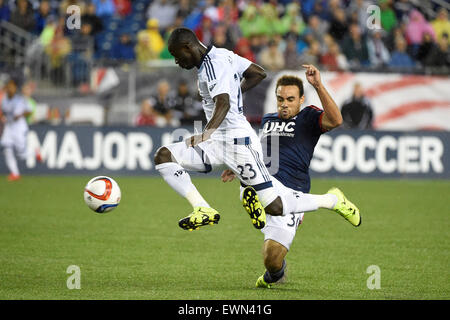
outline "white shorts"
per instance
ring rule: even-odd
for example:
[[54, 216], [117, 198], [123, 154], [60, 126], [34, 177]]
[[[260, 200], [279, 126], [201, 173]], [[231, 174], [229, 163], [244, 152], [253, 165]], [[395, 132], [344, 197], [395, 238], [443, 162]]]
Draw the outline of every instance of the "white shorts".
[[[277, 242], [284, 246], [288, 250], [289, 250], [295, 236], [298, 228], [301, 224], [303, 220], [304, 213], [300, 213], [294, 214], [293, 213], [283, 216], [273, 216], [266, 213], [266, 223], [265, 227], [261, 230], [264, 235], [264, 241], [268, 240], [272, 240]], [[301, 193], [301, 192], [293, 190], [285, 186], [280, 182], [276, 178], [272, 177], [273, 186], [277, 190], [279, 194], [283, 194], [289, 192]], [[244, 188], [241, 187], [240, 197], [242, 201], [242, 193]]]
[[213, 170], [230, 168], [244, 185], [250, 185], [254, 187], [264, 207], [269, 204], [277, 198], [278, 194], [272, 185], [272, 178], [269, 173], [262, 160], [262, 147], [256, 134], [247, 137], [237, 138], [233, 138], [226, 140], [219, 140], [209, 139], [201, 143], [194, 147], [188, 147], [185, 141], [183, 141], [165, 146], [171, 153], [175, 161], [186, 170], [207, 173]]
[[27, 151], [27, 129], [17, 129], [10, 126], [6, 125], [3, 131], [0, 142], [1, 146], [5, 148], [14, 148], [18, 155], [22, 156], [26, 155]]

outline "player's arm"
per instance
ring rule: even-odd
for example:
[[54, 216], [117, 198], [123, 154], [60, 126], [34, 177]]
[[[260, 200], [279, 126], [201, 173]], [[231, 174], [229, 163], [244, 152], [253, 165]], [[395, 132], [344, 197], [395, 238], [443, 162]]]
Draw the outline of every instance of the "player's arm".
[[205, 126], [203, 133], [196, 135], [192, 136], [189, 142], [190, 146], [194, 146], [201, 142], [202, 142], [210, 138], [211, 134], [218, 128], [225, 118], [230, 108], [229, 95], [225, 92], [214, 97], [215, 107], [212, 116], [210, 120]]
[[323, 129], [328, 131], [333, 129], [341, 125], [343, 121], [341, 113], [339, 108], [333, 99], [324, 86], [321, 80], [320, 73], [318, 69], [312, 65], [302, 65], [306, 70], [305, 74], [308, 81], [315, 89], [319, 97], [323, 107], [324, 113], [321, 124]]
[[244, 71], [243, 75], [243, 79], [241, 82], [241, 90], [243, 93], [249, 90], [257, 85], [267, 76], [264, 69], [260, 66], [254, 63], [253, 63]]

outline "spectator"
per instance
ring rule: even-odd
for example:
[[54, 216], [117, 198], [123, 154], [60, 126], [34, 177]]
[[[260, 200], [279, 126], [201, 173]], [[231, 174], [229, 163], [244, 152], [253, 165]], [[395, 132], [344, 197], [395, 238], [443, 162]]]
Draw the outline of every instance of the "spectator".
[[39, 6], [39, 8], [35, 15], [36, 25], [33, 32], [39, 35], [45, 27], [46, 21], [51, 14], [51, 10], [50, 3], [48, 0], [42, 0]]
[[300, 56], [299, 61], [300, 65], [303, 64], [308, 64], [317, 65], [319, 61], [319, 59], [321, 52], [320, 44], [319, 42], [314, 40], [310, 44], [308, 49]]
[[72, 5], [74, 5], [80, 8], [80, 13], [82, 14], [85, 12], [86, 8], [85, 2], [81, 0], [63, 0], [60, 6], [60, 16], [64, 17], [69, 14], [71, 14], [67, 12], [68, 7]]
[[230, 22], [233, 24], [237, 23], [239, 18], [239, 11], [234, 1], [235, 0], [221, 0], [219, 6], [217, 7], [218, 21], [221, 22], [226, 22], [224, 21]]
[[356, 24], [352, 24], [349, 29], [350, 33], [344, 38], [342, 45], [342, 50], [345, 55], [351, 66], [359, 67], [360, 66], [367, 66], [369, 62], [368, 50], [365, 38], [361, 33], [359, 26]]
[[436, 40], [436, 36], [434, 31], [430, 24], [426, 21], [423, 15], [417, 9], [411, 10], [409, 23], [406, 26], [405, 34], [407, 42], [410, 47], [413, 57], [415, 57], [422, 40], [425, 33], [429, 33], [432, 37], [434, 42]]
[[92, 35], [96, 35], [97, 34], [103, 30], [103, 23], [99, 16], [96, 13], [96, 9], [95, 4], [91, 3], [90, 2], [87, 6], [85, 14], [83, 14], [81, 18], [82, 22], [82, 24], [90, 24], [92, 28], [92, 32], [91, 30]]
[[243, 36], [247, 38], [252, 38], [250, 37], [265, 34], [269, 33], [268, 27], [265, 23], [265, 19], [260, 15], [256, 6], [249, 4], [244, 11], [241, 18], [239, 20], [239, 25]]
[[285, 69], [292, 70], [298, 70], [300, 66], [300, 57], [297, 51], [297, 43], [295, 39], [295, 38], [290, 37], [292, 38], [288, 38], [285, 51], [284, 50]]
[[31, 112], [27, 117], [26, 115], [26, 120], [28, 124], [32, 124], [36, 122], [35, 120], [36, 106], [37, 105], [35, 99], [33, 98], [33, 94], [36, 87], [36, 84], [32, 82], [26, 82], [22, 87], [22, 95], [26, 101], [29, 106], [29, 110], [31, 110]]
[[36, 23], [33, 10], [29, 4], [28, 0], [18, 0], [16, 9], [12, 12], [11, 17], [11, 23], [24, 30], [29, 32], [33, 32], [36, 26]]
[[425, 60], [431, 51], [432, 51], [436, 44], [434, 42], [430, 34], [429, 33], [425, 33], [423, 37], [422, 43], [420, 45], [417, 52], [416, 59], [423, 65], [425, 65]]
[[394, 52], [392, 53], [390, 63], [389, 61], [389, 66], [393, 68], [405, 69], [409, 68], [410, 69], [415, 67], [415, 63], [414, 61], [409, 55], [406, 51], [407, 45], [405, 40], [404, 39], [400, 37], [396, 39], [396, 47]]
[[8, 0], [0, 0], [0, 21], [5, 20], [5, 21], [9, 21], [11, 16], [11, 11], [8, 4]]
[[220, 23], [216, 26], [216, 27], [214, 31], [213, 38], [213, 45], [217, 47], [225, 48], [229, 50], [231, 50], [234, 48], [234, 44], [227, 34], [227, 30], [224, 24]]
[[278, 45], [275, 41], [271, 40], [269, 43], [268, 47], [262, 50], [259, 56], [259, 61], [263, 67], [270, 71], [279, 71], [283, 69], [285, 64], [283, 53], [279, 50]]
[[141, 63], [145, 63], [151, 60], [158, 59], [158, 58], [164, 47], [164, 41], [160, 34], [158, 30], [158, 19], [149, 19], [147, 22], [147, 29], [140, 31], [137, 36], [137, 44], [135, 48], [137, 60]]
[[267, 2], [262, 4], [261, 7], [260, 12], [262, 16], [264, 21], [264, 25], [265, 25], [267, 29], [263, 32], [267, 35], [272, 36], [281, 32], [280, 26], [281, 26], [280, 20], [279, 18], [278, 5], [277, 0], [270, 0]]
[[239, 39], [234, 49], [234, 52], [239, 55], [255, 63], [256, 62], [256, 58], [254, 53], [251, 48], [249, 40], [247, 38], [241, 37], [243, 38]]
[[396, 1], [395, 1], [393, 6], [396, 14], [397, 20], [400, 23], [407, 23], [410, 12], [414, 7], [410, 0], [398, 0]]
[[200, 24], [194, 31], [197, 37], [201, 42], [207, 46], [208, 46], [212, 43], [213, 39], [213, 24], [212, 20], [208, 17], [204, 16]]
[[384, 43], [383, 38], [383, 30], [378, 29], [374, 29], [371, 33], [371, 37], [369, 37], [367, 44], [368, 51], [370, 63], [371, 66], [376, 68], [384, 66], [388, 64], [390, 60], [390, 56], [389, 52]]
[[183, 125], [193, 125], [193, 121], [207, 121], [200, 101], [192, 96], [189, 90], [188, 83], [186, 80], [183, 79], [178, 83], [177, 94], [175, 98], [174, 114], [174, 118], [178, 120]]
[[92, 0], [92, 2], [95, 6], [96, 10], [96, 15], [101, 18], [113, 16], [116, 12], [116, 9], [113, 0]]
[[216, 1], [214, 0], [205, 0], [204, 7], [204, 15], [212, 20], [213, 24], [217, 23], [219, 20], [219, 16], [218, 9], [216, 5]]
[[[304, 21], [301, 15], [300, 8], [300, 4], [294, 1], [286, 6], [286, 10], [283, 16], [280, 21], [280, 30], [281, 34], [285, 34], [289, 32], [292, 32], [299, 36], [305, 31], [306, 26]], [[291, 27], [294, 26], [294, 28]]]
[[328, 27], [328, 23], [322, 20], [317, 16], [313, 15], [309, 17], [307, 29], [306, 30], [315, 40], [319, 41], [321, 46], [323, 45], [324, 40], [323, 36], [327, 33]]
[[332, 18], [329, 29], [329, 32], [334, 39], [339, 42], [343, 39], [345, 35], [348, 31], [348, 27], [346, 15], [344, 10], [339, 8], [340, 9], [338, 9], [332, 13]]
[[56, 29], [53, 37], [50, 43], [45, 47], [45, 51], [49, 58], [51, 68], [50, 72], [51, 74], [51, 78], [55, 85], [58, 85], [64, 83], [65, 76], [65, 72], [63, 62], [66, 57], [71, 51], [71, 44], [70, 40], [64, 36], [65, 18], [61, 18]]
[[71, 40], [72, 44], [72, 50], [68, 57], [68, 62], [70, 62], [72, 73], [72, 84], [76, 86], [82, 83], [87, 83], [89, 78], [90, 70], [90, 62], [92, 58], [94, 51], [94, 39], [92, 35], [92, 26], [88, 23], [83, 23], [81, 26], [80, 32], [75, 33]]
[[357, 24], [359, 27], [361, 31], [360, 32], [364, 34], [367, 28], [367, 22], [369, 18], [368, 6], [371, 4], [365, 0], [355, 0], [350, 3], [349, 7], [350, 15], [352, 18], [350, 21], [349, 25], [352, 24]]
[[179, 3], [178, 11], [177, 12], [177, 16], [183, 18], [183, 20], [190, 15], [193, 10], [192, 6], [191, 8], [190, 0], [180, 0]]
[[346, 57], [340, 52], [340, 48], [336, 42], [335, 42], [330, 45], [327, 53], [320, 57], [320, 63], [322, 64], [323, 68], [329, 71], [344, 71], [348, 69], [348, 63]]
[[119, 41], [114, 44], [113, 55], [114, 59], [131, 61], [136, 59], [135, 58], [134, 44], [133, 42], [130, 35], [127, 33], [122, 33], [119, 38]]
[[381, 25], [384, 30], [389, 33], [396, 25], [397, 23], [397, 19], [394, 11], [392, 7], [392, 0], [379, 0], [380, 11], [380, 15]]
[[168, 0], [155, 0], [149, 7], [147, 13], [147, 19], [157, 19], [159, 24], [160, 34], [164, 34], [167, 28], [171, 26], [174, 22], [178, 11], [178, 6], [169, 2]]
[[441, 39], [444, 34], [446, 34], [450, 37], [450, 22], [448, 19], [448, 13], [446, 9], [445, 8], [441, 8], [438, 12], [436, 19], [431, 22], [432, 27], [435, 32], [438, 41]]
[[157, 125], [166, 125], [177, 126], [180, 124], [178, 119], [174, 118], [174, 114], [173, 109], [175, 105], [175, 100], [174, 96], [170, 92], [171, 88], [169, 82], [164, 79], [158, 82], [157, 87], [157, 91], [156, 95], [150, 98], [150, 102], [158, 118]]
[[341, 127], [351, 129], [372, 129], [373, 113], [370, 101], [364, 96], [364, 92], [362, 87], [360, 83], [356, 83], [354, 86], [354, 91], [352, 97], [345, 101], [341, 109], [341, 113], [343, 118], [343, 123]]
[[131, 1], [129, 0], [114, 0], [114, 4], [115, 8], [116, 11], [119, 16], [124, 17], [128, 16], [132, 11]]
[[149, 99], [147, 99], [142, 101], [141, 106], [141, 110], [136, 119], [136, 125], [139, 126], [156, 126], [157, 116]]
[[429, 54], [426, 58], [425, 61], [425, 65], [428, 67], [450, 67], [450, 53], [448, 49], [449, 40], [447, 36], [443, 36], [438, 42], [437, 46], [433, 47]]

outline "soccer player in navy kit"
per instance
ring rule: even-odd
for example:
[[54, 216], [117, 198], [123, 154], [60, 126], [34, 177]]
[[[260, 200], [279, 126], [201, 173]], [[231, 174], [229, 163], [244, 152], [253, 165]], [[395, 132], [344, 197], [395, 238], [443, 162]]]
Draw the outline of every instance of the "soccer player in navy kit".
[[[290, 215], [280, 216], [266, 215], [266, 225], [262, 230], [265, 236], [264, 247], [264, 264], [266, 268], [265, 274], [259, 277], [256, 283], [257, 287], [270, 288], [271, 284], [283, 278], [285, 270], [285, 258], [295, 235], [297, 227], [301, 224], [303, 217], [303, 212], [325, 208], [334, 210], [355, 226], [359, 226], [361, 222], [358, 208], [345, 198], [344, 194], [337, 188], [332, 188], [324, 195], [316, 195], [308, 194], [310, 187], [309, 167], [315, 147], [322, 133], [333, 129], [342, 123], [342, 119], [339, 109], [321, 82], [319, 70], [311, 65], [304, 65], [308, 82], [316, 89], [324, 108], [320, 109], [315, 106], [307, 106], [301, 109], [301, 105], [304, 101], [303, 84], [300, 78], [293, 76], [284, 76], [278, 79], [276, 87], [277, 107], [277, 112], [266, 114], [262, 120], [262, 145], [266, 150], [265, 155], [271, 156], [268, 151], [273, 149], [271, 144], [276, 144], [278, 151], [278, 159], [272, 181], [275, 187], [281, 192], [294, 194], [301, 200], [303, 206], [301, 210], [292, 209]], [[233, 174], [229, 171], [224, 171], [221, 178], [224, 182], [233, 180]], [[245, 200], [245, 189], [241, 186], [241, 195], [245, 209], [249, 210]], [[270, 169], [273, 164], [265, 158], [266, 167]], [[259, 206], [257, 201], [251, 206]]]

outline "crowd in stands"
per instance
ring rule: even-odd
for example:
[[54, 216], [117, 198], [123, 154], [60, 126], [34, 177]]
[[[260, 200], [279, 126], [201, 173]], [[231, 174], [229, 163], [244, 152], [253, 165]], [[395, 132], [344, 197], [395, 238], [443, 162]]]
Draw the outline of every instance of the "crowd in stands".
[[[175, 27], [185, 26], [193, 30], [205, 45], [214, 45], [232, 50], [263, 66], [270, 71], [285, 69], [296, 69], [301, 63], [314, 63], [328, 70], [344, 70], [361, 67], [375, 68], [403, 68], [408, 69], [424, 66], [450, 66], [449, 49], [450, 22], [446, 8], [435, 7], [436, 16], [430, 17], [421, 12], [418, 0], [265, 0], [183, 0], [179, 1], [171, 0], [85, 0], [0, 0], [0, 20], [6, 20], [19, 27], [40, 37], [44, 50], [51, 58], [54, 65], [78, 48], [83, 48], [92, 43], [93, 52], [83, 58], [103, 58], [136, 60], [144, 64], [151, 60], [172, 58], [167, 50], [166, 40]], [[111, 17], [123, 20], [139, 11], [143, 14], [144, 22], [133, 32], [115, 29], [112, 40], [96, 36], [108, 30]], [[68, 30], [66, 22], [72, 12], [70, 8], [77, 5], [82, 16], [80, 30]], [[376, 4], [380, 10], [380, 29], [367, 7]], [[102, 45], [106, 40], [108, 44], [108, 55], [98, 54], [104, 49]]]
[[[287, 69], [298, 70], [301, 64], [313, 64], [324, 70], [335, 71], [358, 70], [389, 70], [410, 72], [416, 70], [447, 70], [443, 73], [448, 75], [450, 68], [450, 52], [449, 48], [450, 24], [447, 9], [432, 2], [432, 12], [424, 10], [419, 0], [188, 0], [62, 0], [0, 0], [0, 20], [6, 20], [20, 28], [38, 36], [39, 44], [30, 48], [30, 57], [36, 52], [47, 54], [54, 73], [59, 71], [68, 59], [74, 67], [73, 83], [77, 85], [89, 79], [89, 72], [82, 72], [90, 62], [105, 59], [122, 62], [138, 61], [143, 67], [151, 60], [173, 59], [167, 49], [167, 39], [174, 28], [184, 26], [190, 28], [206, 46], [213, 45], [229, 49], [261, 65], [269, 72]], [[142, 123], [151, 123], [155, 114], [169, 123], [185, 118], [175, 111], [166, 112], [158, 106], [158, 96], [144, 101]], [[81, 14], [81, 27], [72, 31], [67, 27], [75, 4]], [[376, 5], [379, 10], [379, 20], [376, 11], [367, 10], [370, 5]], [[170, 109], [175, 110], [173, 99], [167, 97]]]

